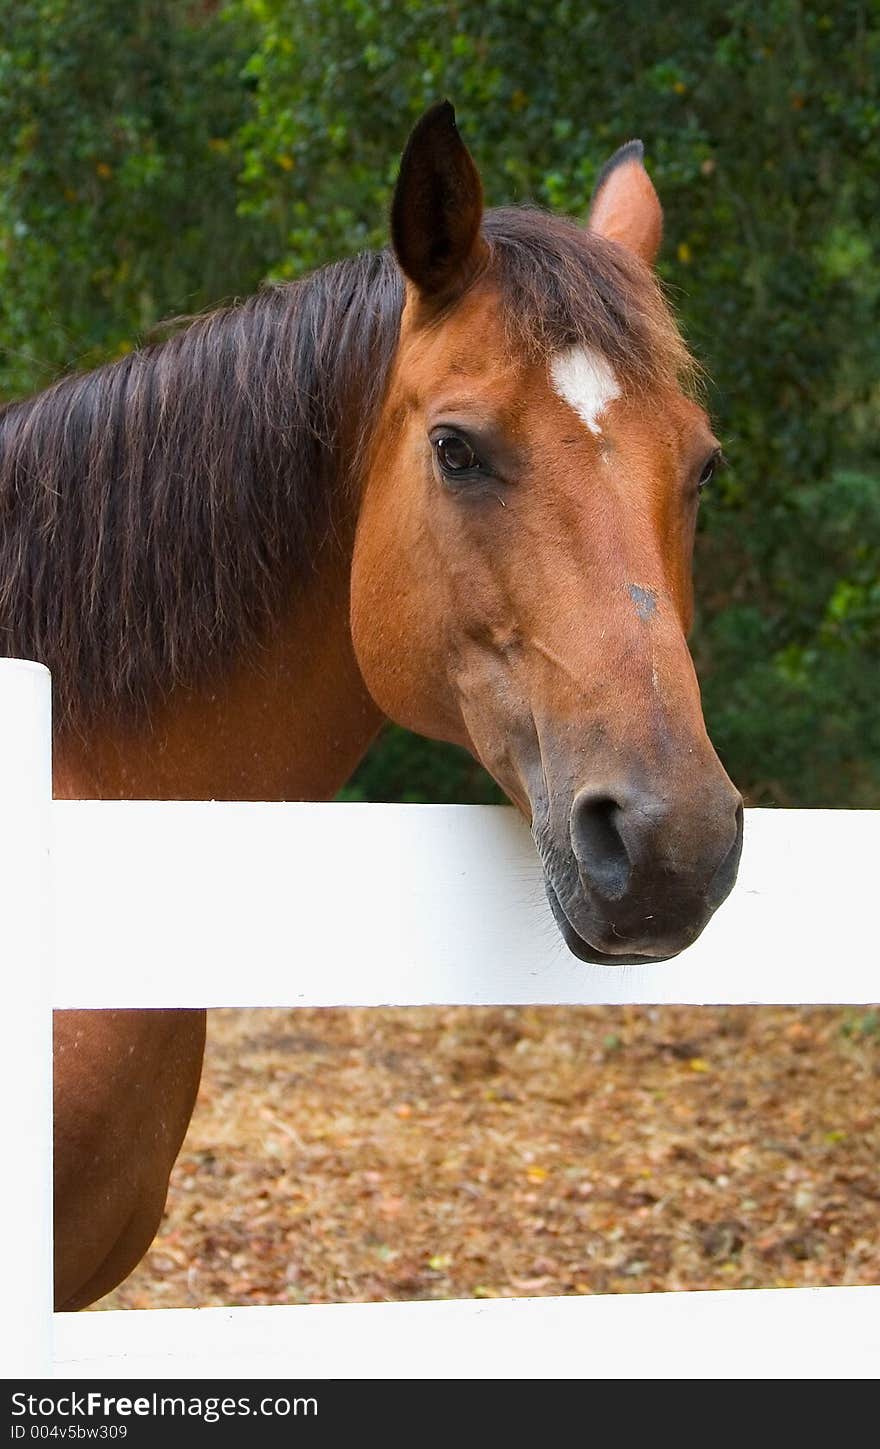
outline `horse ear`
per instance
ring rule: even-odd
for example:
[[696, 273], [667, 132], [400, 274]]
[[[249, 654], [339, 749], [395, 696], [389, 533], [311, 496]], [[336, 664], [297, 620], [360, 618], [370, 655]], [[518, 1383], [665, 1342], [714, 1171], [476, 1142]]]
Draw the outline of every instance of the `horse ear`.
[[457, 130], [453, 106], [445, 100], [431, 107], [415, 125], [403, 154], [391, 211], [391, 238], [401, 268], [423, 296], [434, 300], [465, 287], [483, 262], [487, 249], [479, 231], [483, 212], [482, 187], [478, 171]]
[[633, 140], [618, 149], [602, 168], [595, 186], [589, 214], [589, 226], [591, 230], [626, 247], [649, 265], [653, 264], [662, 241], [663, 215], [659, 199], [643, 163], [644, 150], [641, 140]]

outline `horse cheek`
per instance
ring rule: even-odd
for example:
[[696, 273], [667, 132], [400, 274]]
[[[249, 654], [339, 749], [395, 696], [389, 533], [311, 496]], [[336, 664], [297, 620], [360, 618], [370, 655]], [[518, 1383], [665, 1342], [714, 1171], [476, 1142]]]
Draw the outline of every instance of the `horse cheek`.
[[[365, 506], [359, 524], [352, 569], [351, 598], [351, 634], [358, 665], [372, 699], [391, 721], [432, 738], [461, 742], [463, 727], [448, 684], [441, 602], [427, 577], [417, 535], [410, 535], [399, 513], [395, 530], [388, 529], [388, 510], [371, 510]], [[381, 513], [385, 527], [378, 526]]]

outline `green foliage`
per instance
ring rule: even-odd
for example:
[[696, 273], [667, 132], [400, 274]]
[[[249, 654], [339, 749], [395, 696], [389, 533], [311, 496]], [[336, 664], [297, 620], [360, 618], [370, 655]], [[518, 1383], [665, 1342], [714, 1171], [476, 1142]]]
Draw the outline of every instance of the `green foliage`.
[[87, 367], [131, 349], [146, 330], [171, 313], [198, 309], [229, 294], [254, 289], [271, 257], [258, 246], [258, 224], [243, 226], [236, 215], [238, 175], [242, 162], [236, 135], [248, 107], [249, 87], [241, 72], [256, 36], [239, 17], [212, 15], [213, 6], [153, 0], [0, 0], [0, 367], [0, 396], [46, 384], [62, 368]]
[[452, 746], [442, 746], [411, 734], [397, 726], [389, 725], [340, 795], [341, 799], [351, 801], [385, 801], [446, 803], [467, 802], [483, 804], [500, 803], [504, 797], [494, 782], [467, 752]]
[[[823, 481], [794, 488], [781, 536], [774, 541], [772, 589], [756, 589], [756, 601], [731, 602], [706, 617], [700, 639], [704, 700], [714, 737], [722, 742], [733, 777], [746, 781], [754, 798], [774, 803], [831, 806], [880, 803], [880, 479], [844, 470]], [[726, 545], [723, 527], [719, 524], [717, 542]]]
[[861, 1014], [849, 1016], [841, 1026], [841, 1033], [846, 1037], [858, 1040], [880, 1039], [880, 1012], [872, 1009]]
[[[731, 463], [704, 509], [696, 559], [700, 615], [694, 641], [712, 735], [734, 776], [754, 802], [880, 805], [880, 247], [880, 14], [874, 0], [840, 0], [832, 7], [801, 0], [714, 0], [679, 8], [649, 0], [485, 0], [478, 8], [452, 0], [245, 0], [192, 4], [161, 0], [0, 0], [0, 339], [6, 348], [0, 384], [7, 392], [44, 382], [47, 370], [116, 353], [160, 316], [253, 287], [259, 275], [291, 276], [331, 258], [385, 241], [388, 202], [401, 146], [416, 115], [439, 95], [451, 96], [484, 178], [489, 203], [530, 200], [583, 217], [598, 167], [621, 141], [640, 134], [666, 211], [665, 279], [690, 341], [711, 378], [708, 400]], [[354, 794], [480, 798], [487, 785], [455, 756], [391, 730], [351, 783]]]

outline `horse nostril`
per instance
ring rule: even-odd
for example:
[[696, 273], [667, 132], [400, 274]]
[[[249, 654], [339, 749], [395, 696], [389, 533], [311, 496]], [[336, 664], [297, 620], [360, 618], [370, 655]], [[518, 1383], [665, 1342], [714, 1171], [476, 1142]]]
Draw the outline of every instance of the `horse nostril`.
[[574, 853], [582, 870], [595, 890], [607, 899], [618, 900], [626, 893], [631, 873], [631, 863], [617, 822], [621, 812], [621, 806], [614, 797], [584, 792], [574, 800], [571, 817], [571, 836]]

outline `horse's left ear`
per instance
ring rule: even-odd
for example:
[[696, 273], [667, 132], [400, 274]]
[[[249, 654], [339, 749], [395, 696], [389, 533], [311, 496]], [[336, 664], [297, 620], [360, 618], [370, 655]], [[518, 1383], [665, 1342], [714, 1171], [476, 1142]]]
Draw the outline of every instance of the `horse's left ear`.
[[403, 154], [391, 212], [391, 233], [394, 249], [402, 270], [425, 298], [436, 302], [464, 289], [484, 260], [488, 250], [480, 232], [483, 209], [482, 187], [478, 171], [457, 130], [453, 106], [446, 100], [431, 107], [415, 125]]
[[590, 229], [632, 251], [650, 266], [654, 263], [662, 239], [663, 219], [660, 201], [643, 163], [643, 146], [641, 141], [633, 140], [618, 149], [601, 169], [594, 191], [589, 216]]

